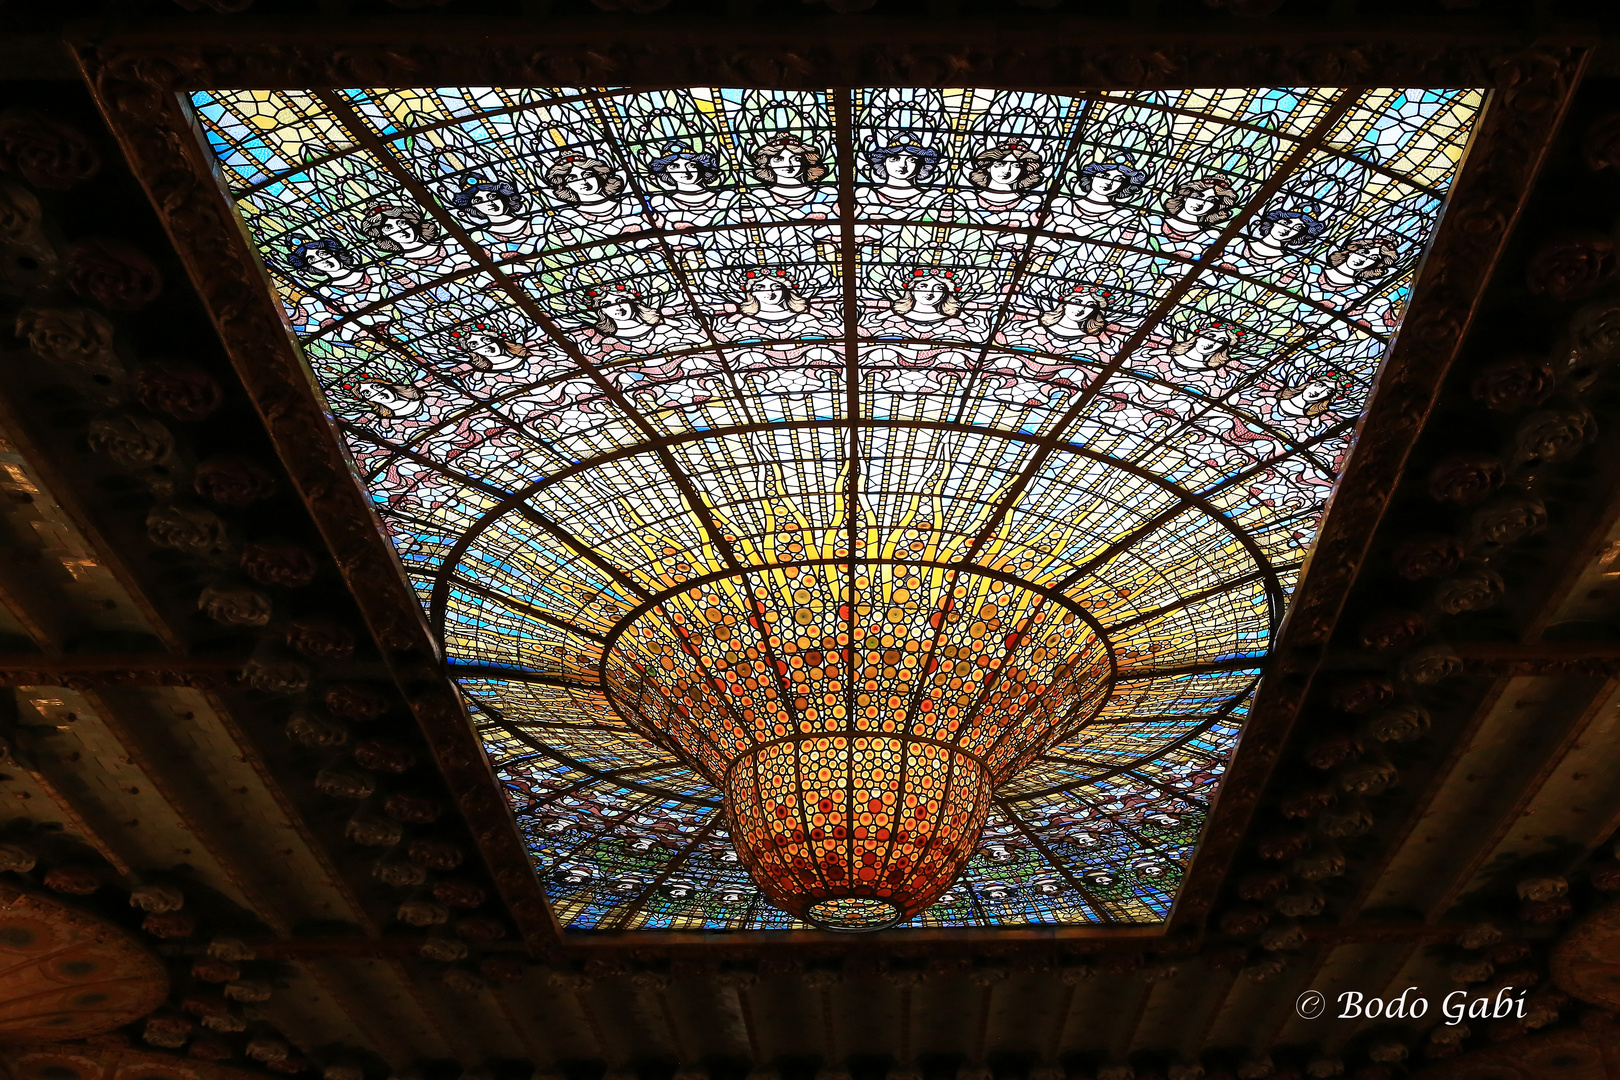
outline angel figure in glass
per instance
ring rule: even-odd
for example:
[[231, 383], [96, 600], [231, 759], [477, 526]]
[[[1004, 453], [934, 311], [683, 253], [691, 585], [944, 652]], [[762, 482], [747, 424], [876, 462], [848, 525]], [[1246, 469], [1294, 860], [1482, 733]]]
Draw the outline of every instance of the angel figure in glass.
[[1297, 383], [1285, 386], [1277, 392], [1273, 412], [1278, 416], [1310, 421], [1327, 414], [1338, 396], [1353, 382], [1339, 372], [1324, 370], [1301, 378]]
[[287, 298], [287, 313], [295, 333], [302, 339], [328, 331], [335, 325], [347, 319], [352, 325], [351, 331], [336, 331], [341, 338], [364, 330], [358, 325], [366, 319], [356, 314], [375, 305], [384, 298], [389, 275], [377, 265], [361, 270], [354, 254], [341, 242], [329, 236], [317, 240], [300, 243], [287, 254], [286, 264], [308, 290], [300, 295], [296, 289]]
[[720, 186], [722, 167], [719, 159], [714, 153], [695, 151], [681, 144], [673, 144], [660, 156], [648, 163], [647, 169], [653, 188], [649, 200], [659, 227], [667, 229], [685, 229], [706, 227], [721, 222], [735, 199], [735, 193]]
[[347, 246], [335, 238], [324, 236], [316, 240], [301, 242], [288, 252], [286, 261], [289, 268], [319, 291], [333, 295], [363, 293], [372, 289], [374, 283], [369, 274], [358, 266], [356, 258]]
[[360, 231], [381, 251], [422, 269], [441, 273], [469, 263], [464, 254], [449, 255], [440, 240], [442, 233], [440, 226], [415, 207], [383, 203], [375, 205], [367, 210], [359, 226]]
[[1219, 236], [1222, 224], [1229, 220], [1240, 198], [1227, 178], [1217, 176], [1206, 176], [1178, 183], [1164, 203], [1165, 213], [1154, 218], [1151, 238], [1152, 246], [1163, 252], [1178, 254], [1188, 259], [1196, 258]]
[[[681, 315], [672, 315], [663, 311], [654, 297], [619, 283], [612, 286], [604, 285], [587, 290], [585, 298], [589, 306], [582, 316], [589, 324], [583, 335], [582, 347], [595, 363], [604, 364], [635, 355], [643, 356], [675, 350], [682, 352], [709, 342], [694, 319]], [[659, 363], [643, 371], [643, 377], [668, 377], [681, 372], [681, 358], [678, 354], [672, 360]], [[706, 370], [712, 365], [712, 358], [690, 360]]]
[[553, 246], [566, 247], [644, 230], [647, 223], [632, 199], [625, 197], [626, 182], [616, 169], [605, 161], [579, 154], [570, 154], [554, 162], [545, 172], [545, 181], [559, 207], [553, 221], [554, 232]]
[[532, 232], [530, 220], [523, 214], [527, 203], [512, 181], [501, 179], [489, 181], [474, 175], [465, 178], [462, 186], [449, 200], [456, 212], [473, 230], [486, 233], [486, 242], [496, 247], [521, 251]]
[[[1110, 318], [1109, 306], [1121, 299], [1120, 291], [1114, 287], [1082, 282], [1065, 285], [1051, 295], [1045, 307], [1036, 314], [1019, 318], [997, 335], [999, 343], [1020, 351], [1006, 356], [996, 369], [1006, 369], [1004, 373], [1042, 380], [1058, 380], [1071, 389], [1085, 377], [1077, 370], [1082, 363], [1104, 363], [1111, 359], [1127, 332]], [[1012, 366], [1016, 355], [1016, 370]]]
[[588, 865], [576, 863], [559, 867], [551, 874], [551, 879], [559, 888], [563, 895], [574, 893], [591, 884], [597, 875], [595, 870]]
[[856, 216], [868, 218], [915, 218], [920, 212], [935, 206], [941, 201], [941, 192], [931, 185], [944, 159], [938, 150], [915, 143], [907, 142], [874, 147], [864, 153], [871, 180], [856, 188]]
[[[1222, 318], [1205, 318], [1192, 329], [1177, 332], [1166, 346], [1148, 351], [1141, 365], [1144, 372], [1158, 376], [1168, 387], [1187, 386], [1207, 394], [1232, 382], [1235, 354], [1249, 334], [1248, 329], [1231, 320]], [[1164, 395], [1149, 387], [1144, 389], [1150, 402], [1157, 406]]]
[[718, 333], [732, 340], [796, 339], [806, 336], [826, 337], [835, 333], [837, 329], [797, 285], [789, 271], [779, 267], [775, 271], [747, 270], [740, 276], [739, 285], [742, 297], [736, 314], [724, 316], [718, 321]]
[[424, 391], [418, 387], [370, 378], [363, 378], [344, 386], [365, 404], [367, 408], [379, 418], [386, 421], [413, 420], [421, 421], [426, 408]]
[[1248, 225], [1246, 239], [1222, 258], [1220, 265], [1257, 277], [1284, 288], [1294, 284], [1300, 275], [1299, 255], [1315, 243], [1327, 230], [1327, 224], [1305, 211], [1291, 208], [1276, 208], [1267, 211]]
[[1355, 237], [1346, 241], [1327, 256], [1324, 267], [1314, 280], [1315, 289], [1327, 297], [1352, 292], [1364, 292], [1389, 275], [1400, 257], [1400, 248], [1393, 239], [1386, 237]]
[[818, 219], [836, 215], [836, 191], [823, 181], [829, 173], [822, 151], [793, 133], [781, 133], [771, 137], [749, 154], [750, 172], [759, 185], [747, 193], [748, 204], [755, 214], [769, 218], [798, 217]]
[[572, 362], [548, 344], [541, 342], [515, 342], [485, 323], [480, 322], [450, 332], [451, 344], [464, 355], [457, 358], [457, 364], [471, 370], [465, 381], [472, 390], [488, 391], [522, 382], [539, 376], [543, 372], [571, 367]]
[[[1055, 231], [1098, 239], [1128, 241], [1135, 238], [1135, 231], [1128, 228], [1140, 212], [1129, 203], [1140, 195], [1148, 179], [1146, 172], [1137, 168], [1133, 159], [1122, 156], [1115, 159], [1093, 162], [1083, 167], [1074, 183], [1074, 195], [1060, 201], [1054, 209], [1050, 226]], [[1122, 236], [1131, 231], [1132, 237]]]
[[1042, 209], [1042, 198], [1037, 192], [1047, 181], [1044, 163], [1040, 155], [1023, 142], [1014, 140], [985, 149], [972, 158], [967, 178], [971, 191], [959, 196], [959, 211], [967, 217], [989, 223], [1029, 228], [1038, 225]]
[[947, 336], [954, 338], [982, 335], [986, 331], [985, 319], [969, 310], [955, 269], [917, 267], [896, 276], [890, 309], [871, 329], [872, 336], [891, 337]]
[[1030, 883], [1036, 894], [1045, 897], [1054, 897], [1062, 894], [1064, 887], [1062, 880], [1054, 873], [1042, 873], [1030, 879]]

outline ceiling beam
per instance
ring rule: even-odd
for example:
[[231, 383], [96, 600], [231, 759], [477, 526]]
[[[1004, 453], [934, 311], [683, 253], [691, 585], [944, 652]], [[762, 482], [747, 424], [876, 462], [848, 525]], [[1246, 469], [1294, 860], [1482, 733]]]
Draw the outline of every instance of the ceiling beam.
[[[78, 653], [51, 655], [40, 653], [0, 653], [0, 686], [181, 686], [202, 689], [219, 689], [247, 685], [243, 672], [249, 658], [237, 655], [181, 655], [165, 653]], [[334, 678], [370, 678], [386, 677], [383, 665], [364, 662], [322, 662], [322, 670]]]

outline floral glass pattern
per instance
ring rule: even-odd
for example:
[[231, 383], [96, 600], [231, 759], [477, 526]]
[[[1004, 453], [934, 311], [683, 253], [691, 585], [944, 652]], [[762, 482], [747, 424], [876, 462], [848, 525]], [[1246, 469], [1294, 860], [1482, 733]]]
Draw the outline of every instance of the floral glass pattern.
[[580, 930], [1150, 923], [1166, 917], [1237, 738], [1265, 660], [1484, 100], [1479, 90], [1302, 88], [1044, 94], [976, 89], [666, 90], [463, 88], [196, 92], [195, 115], [366, 488], [451, 662], [561, 922]]

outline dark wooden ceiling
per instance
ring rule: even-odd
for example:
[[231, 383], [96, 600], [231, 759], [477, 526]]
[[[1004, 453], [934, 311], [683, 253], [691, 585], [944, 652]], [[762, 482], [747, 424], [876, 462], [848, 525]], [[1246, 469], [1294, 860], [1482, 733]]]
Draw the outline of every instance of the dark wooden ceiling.
[[[1067, 4], [886, 3], [868, 15], [827, 12], [855, 5], [677, 4], [526, 0], [119, 3], [17, 6], [0, 9], [0, 677], [0, 974], [0, 1047], [0, 1070], [15, 1080], [180, 1080], [323, 1072], [328, 1080], [561, 1071], [571, 1080], [711, 1075], [1006, 1077], [1354, 1076], [1383, 1080], [1418, 1069], [1472, 1076], [1620, 1076], [1607, 965], [1620, 965], [1607, 906], [1620, 878], [1611, 843], [1620, 818], [1620, 337], [1620, 42], [1606, 4], [1218, 0]], [[1435, 401], [1411, 406], [1419, 437], [1366, 553], [1341, 558], [1350, 593], [1310, 654], [1279, 656], [1269, 676], [1297, 680], [1291, 726], [1253, 780], [1254, 813], [1218, 840], [1230, 850], [1202, 911], [1175, 932], [1063, 940], [1037, 933], [755, 947], [731, 938], [599, 950], [524, 936], [533, 915], [508, 909], [514, 866], [490, 861], [489, 823], [465, 819], [468, 772], [442, 768], [407, 702], [444, 679], [430, 658], [383, 644], [289, 474], [155, 210], [108, 130], [66, 44], [135, 34], [161, 66], [164, 42], [251, 40], [261, 26], [303, 43], [287, 63], [342, 62], [342, 41], [412, 41], [477, 25], [556, 37], [582, 55], [673, 35], [710, 36], [725, 63], [766, 81], [823, 46], [889, 41], [917, 67], [928, 43], [1000, 20], [1007, 31], [1082, 45], [1088, 21], [1136, 43], [1095, 59], [1118, 80], [1154, 68], [1156, 36], [1295, 63], [1346, 64], [1390, 42], [1495, 41], [1498, 92], [1533, 83], [1535, 57], [1583, 51], [1585, 69], [1521, 212], [1457, 224], [1506, 241], [1478, 301]], [[24, 915], [52, 926], [102, 927], [96, 948], [158, 988], [66, 1042], [52, 1033], [64, 974]], [[424, 796], [444, 811], [393, 846], [387, 811], [332, 796], [357, 755], [385, 777], [384, 793]], [[1307, 990], [1389, 997], [1410, 986], [1435, 1003], [1419, 1021], [1304, 1019], [1296, 1009]], [[1506, 986], [1529, 989], [1526, 1017], [1437, 1024], [1444, 994], [1489, 995]], [[483, 891], [483, 903], [424, 931], [400, 915], [445, 880]], [[423, 885], [395, 885], [414, 858], [431, 876]]]

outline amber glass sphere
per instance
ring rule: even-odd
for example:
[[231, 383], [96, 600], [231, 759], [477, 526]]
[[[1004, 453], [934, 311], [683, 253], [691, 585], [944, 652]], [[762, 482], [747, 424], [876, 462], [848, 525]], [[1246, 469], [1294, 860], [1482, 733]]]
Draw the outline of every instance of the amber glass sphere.
[[650, 608], [623, 626], [604, 668], [614, 705], [652, 738], [679, 753], [723, 791], [736, 850], [765, 894], [786, 912], [825, 929], [868, 930], [895, 924], [924, 911], [956, 879], [979, 840], [995, 787], [1051, 742], [1087, 721], [1105, 701], [1114, 673], [1109, 649], [1083, 611], [1062, 598], [987, 573], [893, 563], [854, 564], [841, 561], [778, 567], [705, 582]]

